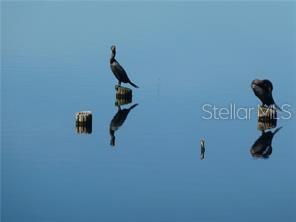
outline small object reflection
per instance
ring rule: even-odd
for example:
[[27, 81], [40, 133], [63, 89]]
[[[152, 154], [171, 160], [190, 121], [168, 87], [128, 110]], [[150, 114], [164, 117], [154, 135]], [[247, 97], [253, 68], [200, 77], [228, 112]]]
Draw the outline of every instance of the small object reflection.
[[200, 144], [200, 159], [203, 160], [204, 159], [205, 151], [205, 140], [203, 139], [201, 139]]
[[118, 105], [118, 110], [114, 117], [113, 118], [110, 123], [109, 132], [111, 137], [110, 144], [111, 146], [115, 146], [115, 132], [122, 126], [128, 115], [130, 111], [138, 105], [139, 104], [135, 104], [126, 109], [121, 109], [120, 105], [119, 107]]
[[272, 153], [272, 140], [274, 136], [282, 127], [278, 127], [273, 133], [271, 130], [266, 132], [264, 131], [263, 130], [261, 135], [255, 142], [252, 146], [250, 151], [251, 155], [255, 158], [260, 158], [267, 159]]
[[276, 120], [268, 121], [258, 121], [258, 127], [257, 125], [258, 130], [263, 131], [276, 128], [277, 124], [277, 120], [275, 119]]
[[80, 111], [82, 112], [78, 112], [75, 114], [76, 124], [76, 132], [79, 134], [91, 134], [92, 132], [92, 115], [91, 111]]
[[76, 125], [76, 132], [79, 134], [91, 134], [92, 132], [92, 126], [90, 123], [89, 125], [79, 126], [81, 125]]

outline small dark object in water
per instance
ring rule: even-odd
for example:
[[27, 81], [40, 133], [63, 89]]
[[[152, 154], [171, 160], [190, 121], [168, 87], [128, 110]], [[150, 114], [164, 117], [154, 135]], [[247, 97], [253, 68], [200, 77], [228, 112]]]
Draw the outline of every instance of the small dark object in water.
[[273, 87], [272, 82], [266, 79], [264, 80], [260, 80], [256, 79], [252, 81], [251, 86], [255, 95], [261, 100], [263, 106], [265, 105], [269, 107], [269, 106], [274, 105], [277, 109], [281, 110], [275, 103], [272, 95]]
[[205, 151], [205, 141], [203, 138], [200, 142], [201, 147], [200, 148], [200, 159], [203, 160], [204, 159]]
[[138, 88], [139, 88], [136, 84], [132, 83], [127, 75], [126, 71], [124, 69], [118, 62], [115, 58], [116, 54], [116, 46], [114, 45], [111, 46], [111, 51], [110, 66], [113, 73], [117, 79], [118, 80], [118, 84], [120, 87], [121, 83], [121, 82], [126, 83], [128, 83], [132, 85], [133, 87]]

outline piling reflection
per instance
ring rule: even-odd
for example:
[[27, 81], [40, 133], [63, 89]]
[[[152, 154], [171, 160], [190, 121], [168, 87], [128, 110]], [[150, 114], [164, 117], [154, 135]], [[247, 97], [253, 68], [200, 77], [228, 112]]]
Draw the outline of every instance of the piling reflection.
[[272, 140], [274, 136], [282, 127], [280, 127], [278, 128], [272, 132], [271, 130], [266, 132], [266, 131], [263, 130], [261, 135], [255, 142], [252, 146], [250, 151], [251, 155], [255, 158], [260, 158], [267, 159], [272, 153]]
[[119, 107], [118, 105], [118, 110], [114, 117], [113, 118], [110, 123], [109, 130], [110, 135], [111, 137], [110, 144], [111, 146], [115, 146], [115, 132], [122, 126], [126, 119], [130, 111], [138, 105], [139, 104], [135, 104], [126, 109], [121, 109], [120, 105]]
[[76, 133], [79, 134], [91, 134], [92, 132], [92, 124], [88, 124], [86, 125], [76, 125]]

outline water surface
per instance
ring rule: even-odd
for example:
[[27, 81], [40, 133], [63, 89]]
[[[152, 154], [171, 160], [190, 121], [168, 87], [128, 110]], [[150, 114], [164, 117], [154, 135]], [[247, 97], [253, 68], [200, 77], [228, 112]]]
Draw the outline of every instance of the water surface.
[[[277, 125], [283, 127], [274, 137], [272, 154], [266, 159], [251, 157], [250, 148], [262, 133], [257, 130], [256, 111], [250, 120], [203, 120], [202, 106], [205, 102], [220, 107], [229, 107], [231, 103], [246, 107], [256, 107], [259, 102], [249, 86], [253, 78], [270, 79], [274, 85], [274, 97], [278, 104], [291, 104], [293, 111], [295, 106], [296, 47], [295, 34], [295, 3], [259, 3], [253, 2], [229, 3], [142, 3], [46, 2], [2, 3], [2, 131], [2, 173], [2, 222], [77, 221], [185, 221], [295, 221], [296, 196], [295, 161], [295, 118], [278, 121]], [[118, 110], [115, 106], [115, 79], [109, 68], [110, 47], [113, 43], [117, 45], [117, 59], [124, 66], [130, 77], [141, 88], [133, 90], [133, 102], [121, 108], [127, 108], [138, 103], [130, 112], [122, 126], [115, 132], [116, 142], [114, 147], [110, 146], [109, 124]], [[91, 110], [93, 114], [92, 134], [76, 134], [74, 113], [83, 110]], [[205, 139], [205, 159], [200, 161], [200, 139]]]

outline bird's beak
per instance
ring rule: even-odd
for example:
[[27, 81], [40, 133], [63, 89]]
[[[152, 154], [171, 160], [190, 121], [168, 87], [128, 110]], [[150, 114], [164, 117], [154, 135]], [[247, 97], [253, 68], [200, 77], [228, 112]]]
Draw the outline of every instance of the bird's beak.
[[258, 84], [262, 81], [256, 79], [254, 80], [253, 80], [251, 84], [251, 88], [254, 89], [257, 87], [259, 87], [260, 84]]

